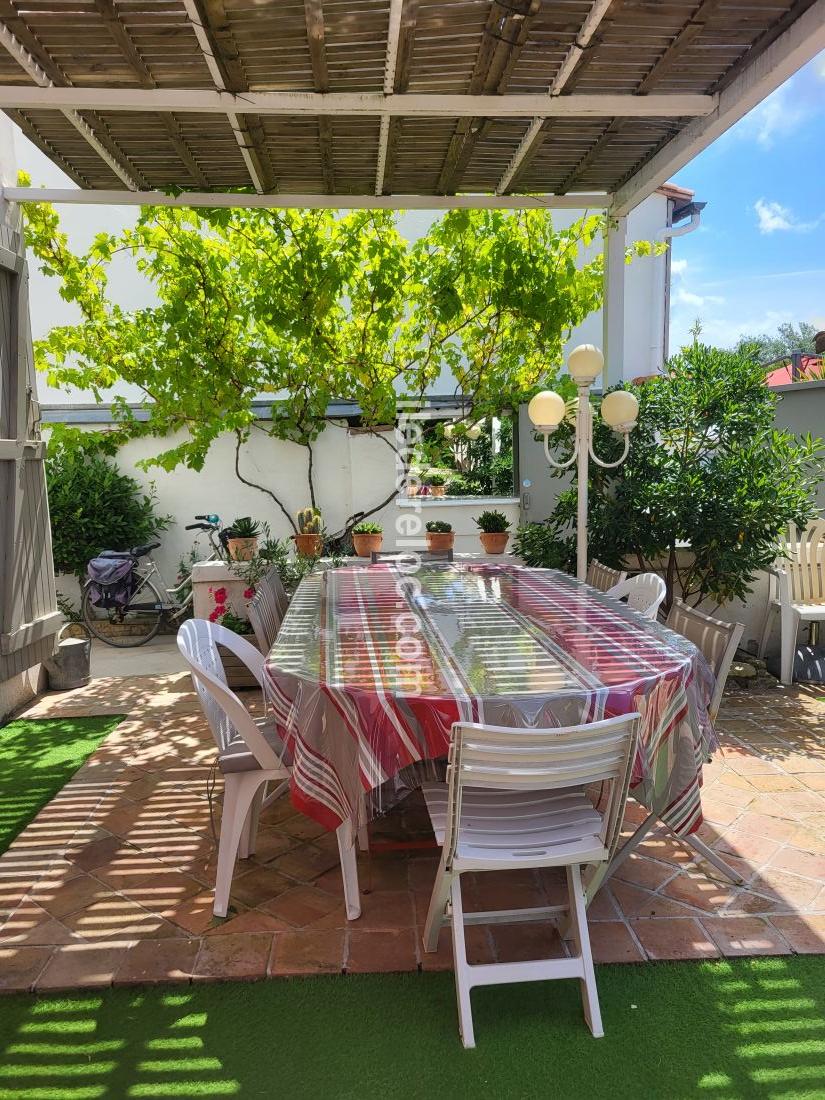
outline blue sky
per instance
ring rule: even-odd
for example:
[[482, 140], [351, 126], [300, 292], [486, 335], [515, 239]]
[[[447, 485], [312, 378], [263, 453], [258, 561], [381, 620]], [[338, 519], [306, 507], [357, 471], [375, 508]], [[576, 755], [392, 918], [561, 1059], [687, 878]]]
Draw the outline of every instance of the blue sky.
[[728, 346], [744, 333], [773, 332], [781, 322], [805, 320], [825, 329], [825, 55], [824, 51], [676, 175], [674, 181], [695, 191], [697, 200], [708, 201], [699, 231], [673, 241], [673, 275], [670, 342], [672, 351], [687, 340], [689, 328], [697, 317], [702, 321], [702, 338], [710, 343]]

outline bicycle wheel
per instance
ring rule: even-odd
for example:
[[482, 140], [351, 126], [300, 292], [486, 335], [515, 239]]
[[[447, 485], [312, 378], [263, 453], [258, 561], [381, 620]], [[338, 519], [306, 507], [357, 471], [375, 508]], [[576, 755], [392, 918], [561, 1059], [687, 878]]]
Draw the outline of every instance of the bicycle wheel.
[[158, 590], [150, 579], [143, 580], [131, 598], [129, 606], [124, 609], [98, 607], [91, 602], [90, 586], [85, 587], [82, 603], [82, 613], [84, 621], [93, 636], [115, 648], [137, 647], [150, 641], [159, 631], [163, 615], [163, 600]]

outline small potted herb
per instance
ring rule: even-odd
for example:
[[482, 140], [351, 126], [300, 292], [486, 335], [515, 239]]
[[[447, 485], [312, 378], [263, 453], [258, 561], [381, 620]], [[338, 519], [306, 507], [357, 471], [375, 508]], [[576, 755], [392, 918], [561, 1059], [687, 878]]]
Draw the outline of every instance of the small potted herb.
[[480, 540], [485, 552], [492, 555], [504, 553], [509, 537], [509, 521], [503, 513], [498, 511], [484, 511], [474, 520], [480, 529]]
[[309, 507], [301, 510], [297, 513], [298, 533], [293, 536], [298, 554], [307, 557], [317, 557], [321, 555], [323, 545], [321, 515], [320, 511], [315, 508]]
[[446, 478], [441, 474], [436, 472], [428, 475], [427, 482], [430, 490], [430, 494], [434, 497], [443, 497], [446, 493]]
[[444, 521], [430, 521], [426, 523], [426, 537], [428, 549], [434, 551], [453, 550], [455, 536], [451, 524]]
[[370, 557], [372, 553], [381, 550], [383, 542], [383, 533], [381, 525], [374, 522], [367, 521], [359, 523], [353, 528], [352, 539], [355, 552], [358, 557]]
[[227, 533], [227, 545], [230, 558], [237, 561], [248, 561], [253, 559], [257, 550], [258, 537], [260, 533], [260, 523], [247, 516], [235, 519]]

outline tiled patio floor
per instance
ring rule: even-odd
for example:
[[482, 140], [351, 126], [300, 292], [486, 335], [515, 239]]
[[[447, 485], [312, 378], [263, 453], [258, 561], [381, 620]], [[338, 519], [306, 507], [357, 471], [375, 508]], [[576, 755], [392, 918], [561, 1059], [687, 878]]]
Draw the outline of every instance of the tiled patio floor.
[[[27, 712], [27, 717], [124, 712], [126, 719], [0, 860], [0, 988], [45, 989], [160, 981], [253, 978], [278, 975], [446, 968], [452, 964], [446, 933], [439, 953], [429, 957], [421, 950], [421, 930], [438, 855], [425, 848], [361, 857], [362, 919], [349, 925], [345, 921], [335, 838], [280, 799], [264, 813], [256, 857], [239, 865], [233, 887], [233, 916], [215, 923], [211, 915], [214, 853], [206, 786], [214, 749], [186, 675], [99, 679], [81, 691], [45, 696]], [[705, 773], [703, 837], [741, 870], [749, 886], [734, 888], [669, 839], [650, 839], [627, 861], [589, 909], [596, 960], [692, 959], [744, 954], [825, 953], [825, 689], [797, 688], [729, 695], [719, 722], [725, 748]], [[563, 954], [565, 947], [550, 926], [519, 925], [469, 929], [474, 962]], [[469, 884], [468, 905], [478, 908], [556, 903], [562, 894], [559, 876], [554, 872], [500, 878], [488, 874]], [[415, 799], [373, 829], [373, 837], [428, 837], [426, 815]], [[642, 812], [631, 802], [626, 823], [630, 831]]]

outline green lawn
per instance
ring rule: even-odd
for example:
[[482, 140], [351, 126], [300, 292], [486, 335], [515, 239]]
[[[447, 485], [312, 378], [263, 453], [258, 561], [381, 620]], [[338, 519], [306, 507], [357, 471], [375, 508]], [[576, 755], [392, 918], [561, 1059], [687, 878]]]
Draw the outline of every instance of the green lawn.
[[740, 1100], [810, 1100], [825, 1097], [825, 958], [793, 957], [729, 962], [604, 966], [597, 969], [607, 1037], [592, 1040], [581, 1018], [575, 981], [482, 989], [474, 995], [477, 1049], [465, 1053], [458, 1040], [451, 974], [293, 979], [256, 983], [113, 990], [68, 996], [12, 996], [0, 1000], [0, 1096], [6, 1100], [82, 1100], [86, 1098], [266, 1097], [313, 1100], [383, 1098], [558, 1098], [562, 1100]]
[[0, 728], [0, 853], [4, 852], [19, 833], [66, 783], [113, 728], [122, 720], [121, 716], [93, 717], [14, 721]]

